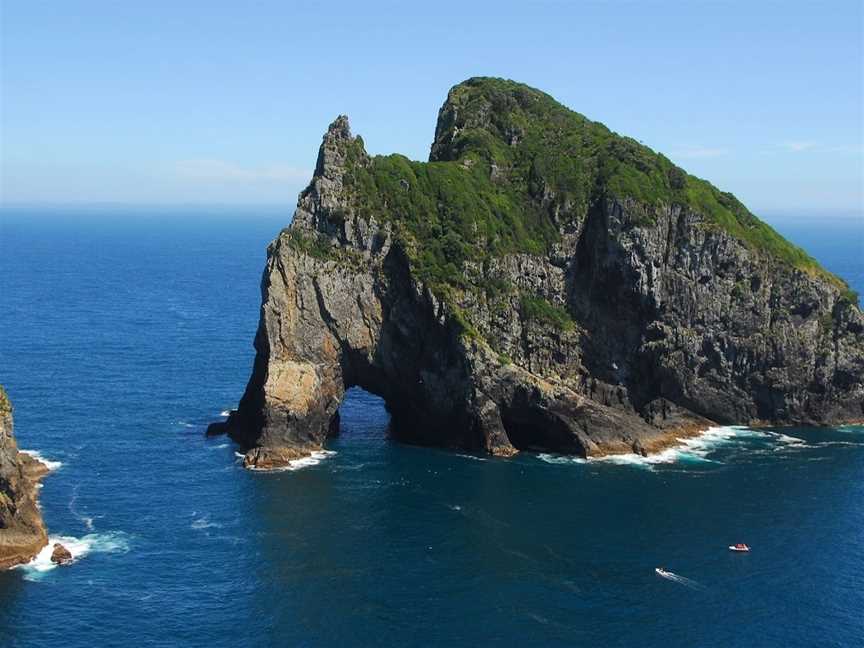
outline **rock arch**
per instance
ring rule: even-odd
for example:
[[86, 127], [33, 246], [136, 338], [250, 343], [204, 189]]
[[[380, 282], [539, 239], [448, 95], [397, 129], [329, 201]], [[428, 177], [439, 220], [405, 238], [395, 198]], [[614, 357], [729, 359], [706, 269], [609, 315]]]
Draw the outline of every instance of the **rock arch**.
[[[732, 235], [707, 224], [702, 215], [680, 205], [650, 206], [601, 194], [581, 212], [540, 184], [524, 199], [540, 201], [531, 209], [547, 209], [560, 232], [553, 248], [544, 254], [512, 252], [488, 257], [481, 266], [465, 262], [460, 270], [472, 273], [473, 288], [450, 294], [417, 271], [415, 260], [428, 240], [404, 235], [402, 195], [422, 188], [397, 177], [386, 190], [357, 183], [375, 164], [343, 115], [331, 124], [322, 142], [312, 182], [300, 195], [293, 221], [270, 245], [262, 283], [262, 301], [253, 371], [238, 409], [223, 423], [212, 424], [209, 433], [227, 432], [246, 450], [246, 466], [272, 469], [320, 448], [339, 428], [338, 410], [345, 391], [355, 385], [384, 399], [390, 414], [393, 437], [412, 443], [465, 448], [507, 456], [524, 449], [589, 455], [616, 452], [652, 452], [716, 422], [825, 423], [858, 420], [862, 417], [862, 315], [831, 283], [754, 252]], [[474, 173], [479, 160], [447, 150], [447, 128], [460, 129], [458, 109], [444, 104], [431, 157], [455, 173]], [[445, 184], [425, 189], [424, 201], [447, 190]], [[498, 169], [489, 182], [500, 182], [506, 170]]]

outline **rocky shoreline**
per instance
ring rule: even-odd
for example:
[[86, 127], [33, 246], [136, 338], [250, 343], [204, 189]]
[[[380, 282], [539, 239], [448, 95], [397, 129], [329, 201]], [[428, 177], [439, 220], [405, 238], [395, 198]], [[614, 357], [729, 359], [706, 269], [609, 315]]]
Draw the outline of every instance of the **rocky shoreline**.
[[48, 474], [49, 468], [43, 463], [18, 449], [13, 434], [12, 406], [4, 390], [0, 385], [0, 569], [6, 569], [30, 562], [48, 543], [48, 537], [38, 502], [39, 485], [43, 477]]
[[651, 454], [712, 426], [742, 424], [829, 426], [859, 421], [864, 411], [864, 317], [849, 287], [750, 213], [735, 197], [673, 165], [668, 159], [573, 112], [537, 90], [506, 80], [479, 78], [454, 86], [440, 111], [429, 163], [414, 162], [398, 155], [372, 157], [341, 115], [324, 134], [312, 182], [300, 195], [292, 223], [269, 245], [253, 371], [237, 410], [207, 433], [227, 433], [242, 446], [248, 468], [276, 469], [323, 448], [327, 439], [339, 433], [338, 408], [346, 390], [356, 385], [383, 398], [390, 414], [392, 438], [409, 443], [481, 451], [505, 458], [523, 450], [592, 457], [620, 453]]

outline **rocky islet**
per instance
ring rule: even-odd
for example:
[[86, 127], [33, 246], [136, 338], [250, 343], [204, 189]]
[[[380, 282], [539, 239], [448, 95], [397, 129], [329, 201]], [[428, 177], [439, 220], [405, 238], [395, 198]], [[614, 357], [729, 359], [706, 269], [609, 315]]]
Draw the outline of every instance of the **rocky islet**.
[[485, 451], [503, 457], [525, 449], [589, 455], [655, 451], [713, 424], [830, 425], [861, 420], [864, 400], [864, 319], [853, 292], [800, 249], [785, 241], [732, 196], [683, 171], [661, 155], [562, 106], [540, 91], [502, 79], [474, 78], [453, 87], [440, 111], [429, 162], [413, 162], [399, 155], [370, 157], [343, 115], [334, 120], [323, 139], [313, 179], [300, 196], [292, 223], [268, 247], [253, 371], [238, 409], [208, 432], [227, 432], [244, 447], [247, 467], [277, 468], [321, 448], [339, 429], [338, 407], [347, 388], [357, 385], [384, 398], [390, 413], [392, 436], [405, 442]]

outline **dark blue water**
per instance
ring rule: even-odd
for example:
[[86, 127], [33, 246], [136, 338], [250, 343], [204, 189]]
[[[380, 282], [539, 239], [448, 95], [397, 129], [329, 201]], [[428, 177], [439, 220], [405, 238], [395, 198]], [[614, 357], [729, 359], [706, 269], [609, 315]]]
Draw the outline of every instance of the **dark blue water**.
[[[356, 391], [343, 406], [343, 433], [320, 463], [289, 472], [266, 474], [244, 471], [226, 438], [204, 439], [204, 426], [236, 403], [250, 370], [265, 246], [287, 220], [284, 213], [252, 209], [244, 211], [0, 212], [0, 377], [14, 401], [19, 443], [63, 464], [44, 481], [42, 505], [52, 536], [65, 536], [82, 556], [72, 567], [41, 571], [34, 567], [0, 574], [0, 646], [114, 646], [424, 645], [745, 646], [859, 646], [864, 638], [864, 430], [722, 430], [649, 462], [631, 458], [587, 463], [549, 455], [500, 460], [393, 444], [385, 438], [386, 414], [377, 398]], [[861, 225], [845, 224], [779, 227], [863, 291]], [[726, 545], [742, 540], [754, 547], [750, 555], [731, 555]], [[653, 572], [660, 564], [679, 576], [664, 580]]]

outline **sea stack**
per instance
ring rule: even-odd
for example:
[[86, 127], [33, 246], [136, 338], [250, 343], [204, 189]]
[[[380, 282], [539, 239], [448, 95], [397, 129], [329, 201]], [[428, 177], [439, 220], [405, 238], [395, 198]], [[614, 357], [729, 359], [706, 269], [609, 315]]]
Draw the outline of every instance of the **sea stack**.
[[19, 452], [13, 434], [12, 406], [4, 389], [0, 385], [0, 570], [28, 562], [48, 543], [48, 537], [37, 501], [38, 483], [49, 470], [45, 465], [26, 454]]
[[440, 111], [429, 162], [414, 162], [400, 155], [370, 157], [343, 115], [325, 133], [312, 181], [300, 196], [292, 223], [268, 247], [253, 371], [237, 411], [210, 431], [226, 431], [245, 448], [247, 467], [275, 468], [319, 448], [339, 430], [338, 407], [347, 388], [356, 385], [385, 398], [394, 437], [407, 442], [479, 450], [502, 456], [525, 450], [591, 455], [628, 452], [649, 453], [713, 424], [829, 426], [864, 419], [864, 317], [847, 285], [756, 217], [733, 196], [684, 171], [662, 155], [572, 111], [536, 89], [503, 79], [473, 78], [453, 87]]

